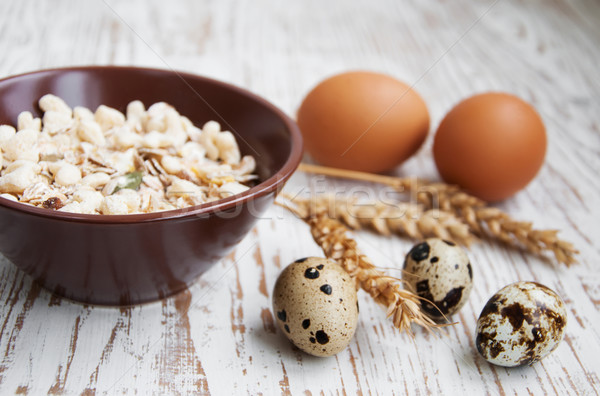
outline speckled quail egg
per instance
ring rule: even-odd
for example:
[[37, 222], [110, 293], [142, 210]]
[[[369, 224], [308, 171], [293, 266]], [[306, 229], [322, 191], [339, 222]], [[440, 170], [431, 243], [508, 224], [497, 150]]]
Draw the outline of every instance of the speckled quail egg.
[[355, 333], [358, 317], [358, 304], [355, 283], [344, 269], [332, 260], [315, 257], [311, 257], [298, 260], [286, 267], [279, 276], [276, 282], [273, 293], [273, 309], [279, 327], [290, 341], [300, 349], [309, 354], [317, 356], [331, 356], [346, 348]]
[[430, 238], [414, 246], [405, 257], [403, 279], [421, 297], [425, 299], [421, 303], [422, 310], [433, 319], [440, 320], [457, 312], [467, 301], [472, 288], [472, 267], [464, 250], [453, 242], [435, 238]]
[[530, 365], [540, 360], [555, 350], [563, 337], [567, 321], [567, 315], [564, 303], [554, 291], [538, 283], [521, 281], [509, 285], [503, 288], [490, 298], [484, 307], [477, 322], [476, 337], [476, 346], [478, 351], [487, 361], [496, 365], [511, 367], [526, 365]]

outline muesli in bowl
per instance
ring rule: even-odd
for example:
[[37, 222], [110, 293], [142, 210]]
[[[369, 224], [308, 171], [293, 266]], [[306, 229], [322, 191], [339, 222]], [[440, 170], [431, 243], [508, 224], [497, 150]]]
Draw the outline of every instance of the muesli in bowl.
[[113, 215], [147, 213], [178, 209], [211, 202], [246, 191], [258, 177], [254, 172], [257, 163], [252, 155], [241, 156], [235, 136], [229, 131], [222, 131], [219, 122], [209, 121], [200, 129], [172, 106], [164, 102], [153, 103], [147, 110], [140, 100], [130, 101], [124, 113], [102, 104], [93, 112], [85, 107], [77, 106], [72, 109], [60, 98], [50, 93], [40, 97], [39, 106], [44, 113], [42, 118], [35, 117], [28, 110], [19, 113], [17, 128], [7, 125], [0, 125], [0, 196], [26, 204], [70, 213]]

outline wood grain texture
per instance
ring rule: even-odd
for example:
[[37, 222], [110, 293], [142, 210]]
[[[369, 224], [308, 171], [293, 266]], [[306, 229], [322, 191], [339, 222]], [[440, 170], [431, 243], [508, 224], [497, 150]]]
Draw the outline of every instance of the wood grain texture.
[[[566, 269], [486, 240], [469, 250], [476, 280], [470, 301], [455, 318], [459, 323], [437, 337], [417, 329], [415, 339], [394, 330], [381, 308], [360, 292], [360, 320], [355, 337], [348, 348], [331, 359], [312, 358], [293, 348], [274, 325], [270, 296], [276, 277], [284, 266], [300, 257], [321, 254], [304, 223], [274, 206], [231, 254], [206, 273], [190, 289], [164, 301], [123, 309], [85, 306], [55, 297], [36, 285], [4, 258], [0, 256], [0, 394], [277, 394], [492, 394], [599, 394], [600, 382], [597, 360], [600, 353], [600, 277], [598, 261], [600, 254], [600, 133], [598, 65], [600, 61], [600, 3], [592, 0], [382, 1], [284, 2], [266, 1], [118, 1], [114, 0], [34, 2], [0, 1], [0, 77], [43, 68], [88, 64], [142, 65], [193, 72], [234, 83], [260, 94], [293, 116], [303, 96], [323, 77], [350, 69], [367, 69], [390, 74], [414, 86], [428, 103], [434, 129], [446, 112], [458, 101], [477, 92], [493, 90], [512, 92], [535, 105], [547, 125], [549, 143], [546, 162], [537, 178], [523, 192], [498, 206], [516, 218], [533, 221], [540, 228], [556, 228], [581, 251], [579, 265]], [[565, 340], [553, 354], [533, 366], [509, 370], [489, 365], [478, 356], [473, 341], [476, 319], [487, 299], [501, 287], [518, 280], [535, 280], [552, 288], [564, 297], [570, 315]], [[362, 250], [394, 275], [413, 242], [360, 232], [355, 235]], [[286, 188], [291, 192], [329, 189], [350, 192], [362, 189], [376, 198], [387, 192], [379, 187], [296, 173]], [[395, 173], [438, 179], [431, 156], [431, 135], [423, 149]]]

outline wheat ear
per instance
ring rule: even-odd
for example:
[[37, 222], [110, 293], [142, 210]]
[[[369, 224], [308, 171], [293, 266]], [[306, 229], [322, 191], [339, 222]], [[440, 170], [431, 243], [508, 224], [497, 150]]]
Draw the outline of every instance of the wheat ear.
[[320, 213], [326, 213], [328, 217], [337, 219], [352, 229], [359, 229], [367, 227], [382, 235], [396, 234], [419, 240], [430, 237], [436, 237], [452, 241], [468, 246], [474, 239], [467, 225], [462, 222], [452, 213], [436, 210], [424, 210], [422, 205], [406, 203], [399, 203], [390, 205], [379, 202], [359, 203], [354, 199], [342, 198], [331, 195], [316, 196], [306, 199], [284, 195], [289, 200], [307, 212], [309, 216], [314, 216]]
[[[417, 195], [417, 200], [427, 208], [439, 207], [440, 210], [453, 213], [467, 224], [473, 232], [479, 235], [486, 235], [512, 246], [521, 247], [532, 253], [542, 256], [545, 250], [552, 253], [558, 262], [569, 266], [577, 262], [575, 256], [579, 253], [571, 243], [557, 238], [558, 230], [544, 230], [534, 229], [532, 222], [518, 221], [498, 208], [489, 206], [483, 201], [462, 191], [458, 187], [441, 183], [417, 182], [422, 185], [416, 187]], [[398, 185], [400, 190], [406, 190], [408, 184], [405, 180], [404, 183]], [[412, 180], [413, 187], [408, 187], [414, 189], [415, 180]]]
[[355, 241], [347, 235], [348, 229], [339, 221], [328, 217], [324, 212], [311, 217], [305, 208], [292, 206], [286, 203], [275, 202], [294, 213], [306, 222], [310, 227], [313, 238], [323, 251], [325, 256], [337, 262], [355, 281], [357, 288], [362, 288], [377, 302], [387, 307], [387, 316], [391, 318], [395, 327], [412, 335], [411, 326], [412, 322], [428, 329], [439, 327], [434, 321], [422, 313], [420, 302], [421, 298], [409, 291], [401, 288], [402, 280], [391, 277], [380, 271], [372, 263], [368, 257], [360, 252]]
[[557, 230], [540, 230], [533, 228], [533, 223], [514, 220], [511, 216], [497, 208], [489, 206], [483, 201], [462, 191], [457, 186], [420, 180], [415, 178], [401, 178], [325, 167], [306, 164], [301, 164], [299, 168], [301, 171], [388, 185], [400, 191], [412, 194], [427, 209], [439, 208], [441, 211], [453, 213], [468, 225], [472, 232], [481, 236], [485, 235], [509, 245], [526, 249], [527, 251], [543, 256], [545, 252], [551, 252], [558, 262], [569, 266], [577, 262], [575, 256], [579, 253], [571, 243], [560, 239]]
[[395, 327], [402, 331], [412, 334], [410, 327], [411, 323], [415, 323], [429, 329], [437, 324], [421, 312], [420, 298], [411, 292], [400, 287], [401, 281], [385, 274], [377, 269], [371, 262], [368, 257], [359, 251], [355, 240], [347, 236], [348, 229], [338, 221], [321, 214], [307, 220], [314, 240], [320, 246], [327, 257], [334, 260], [346, 270], [354, 279], [358, 286], [370, 294], [375, 301], [387, 307], [387, 316], [391, 318]]

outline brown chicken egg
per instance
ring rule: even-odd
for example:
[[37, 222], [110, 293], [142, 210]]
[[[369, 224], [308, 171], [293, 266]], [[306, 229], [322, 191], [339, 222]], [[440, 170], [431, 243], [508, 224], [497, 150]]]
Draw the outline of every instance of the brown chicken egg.
[[474, 96], [463, 101], [453, 108], [442, 121], [434, 138], [433, 153], [437, 169], [446, 183], [457, 184], [477, 197], [490, 202], [506, 199], [525, 187], [536, 175], [543, 164], [547, 144], [544, 124], [538, 114], [532, 106], [515, 96], [503, 93], [487, 93]]
[[303, 135], [306, 149], [317, 162], [327, 166], [370, 172], [382, 172], [393, 168], [412, 156], [422, 145], [427, 135], [429, 127], [429, 114], [424, 101], [412, 88], [390, 76], [366, 71], [355, 71], [337, 75], [320, 82], [306, 97], [298, 110], [297, 121]]

